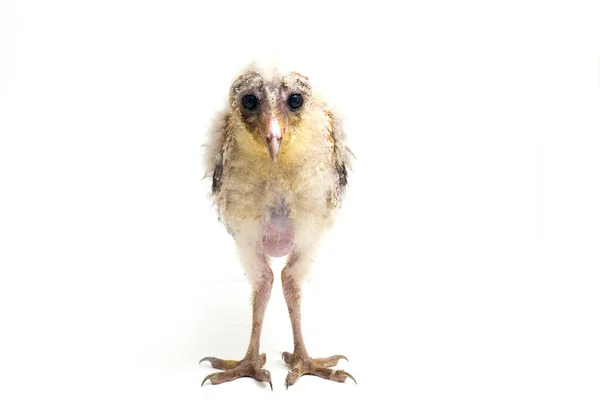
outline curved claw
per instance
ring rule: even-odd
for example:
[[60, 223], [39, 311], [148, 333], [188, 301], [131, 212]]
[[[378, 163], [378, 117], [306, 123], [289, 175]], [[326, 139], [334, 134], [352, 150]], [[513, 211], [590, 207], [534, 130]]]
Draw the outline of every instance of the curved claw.
[[357, 385], [357, 381], [356, 380], [351, 374], [347, 372], [342, 370], [341, 372], [345, 375], [353, 380], [356, 385]]
[[[213, 373], [208, 375], [204, 378], [204, 379], [201, 384], [201, 388], [203, 386], [206, 381], [207, 380], [208, 380], [217, 374], [218, 373]], [[212, 384], [212, 381], [211, 382]]]
[[270, 371], [264, 369], [260, 369], [262, 370], [257, 371], [255, 375], [251, 376], [258, 380], [269, 383], [271, 390], [272, 391], [273, 391], [272, 380]]
[[203, 361], [209, 361], [210, 363], [210, 358], [212, 357], [206, 357], [202, 358], [199, 362], [200, 365]]

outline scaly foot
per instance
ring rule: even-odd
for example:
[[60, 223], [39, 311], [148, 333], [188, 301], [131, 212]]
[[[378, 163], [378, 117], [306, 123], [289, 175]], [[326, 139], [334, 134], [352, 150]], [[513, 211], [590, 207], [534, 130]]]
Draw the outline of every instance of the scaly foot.
[[282, 354], [284, 362], [292, 368], [286, 378], [286, 388], [294, 384], [299, 377], [303, 375], [313, 375], [338, 382], [345, 382], [347, 377], [351, 378], [356, 384], [355, 378], [349, 373], [343, 370], [334, 370], [328, 367], [336, 366], [339, 360], [342, 359], [348, 360], [344, 355], [336, 355], [325, 358], [318, 358], [302, 357], [288, 352], [284, 352]]
[[241, 377], [251, 377], [259, 381], [268, 382], [272, 390], [273, 390], [270, 371], [261, 368], [266, 364], [266, 355], [264, 353], [255, 358], [245, 358], [239, 361], [231, 360], [225, 360], [214, 357], [205, 357], [199, 362], [209, 361], [212, 367], [223, 370], [224, 371], [210, 374], [205, 377], [201, 386], [208, 380], [214, 385], [234, 380]]

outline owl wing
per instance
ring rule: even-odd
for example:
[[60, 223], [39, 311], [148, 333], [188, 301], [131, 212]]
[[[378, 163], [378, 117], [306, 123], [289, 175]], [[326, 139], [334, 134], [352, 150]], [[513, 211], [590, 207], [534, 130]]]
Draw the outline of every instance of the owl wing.
[[332, 164], [334, 171], [334, 175], [337, 181], [335, 193], [332, 193], [331, 199], [332, 205], [337, 206], [340, 204], [348, 182], [348, 170], [351, 166], [351, 152], [346, 144], [346, 136], [344, 133], [341, 116], [330, 110], [326, 111], [328, 121], [327, 126], [327, 134], [329, 139], [333, 146], [332, 157]]
[[223, 171], [227, 158], [228, 151], [231, 145], [232, 133], [231, 118], [228, 112], [222, 112], [213, 120], [209, 134], [209, 142], [205, 145], [207, 149], [205, 156], [206, 177], [212, 176], [212, 193], [220, 217], [224, 202], [223, 196], [221, 190], [223, 182]]

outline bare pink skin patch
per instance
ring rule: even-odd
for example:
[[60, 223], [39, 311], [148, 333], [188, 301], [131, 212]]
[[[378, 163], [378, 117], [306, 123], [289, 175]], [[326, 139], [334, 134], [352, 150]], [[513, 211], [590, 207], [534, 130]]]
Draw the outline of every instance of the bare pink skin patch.
[[262, 240], [263, 244], [263, 248], [266, 254], [271, 257], [281, 257], [290, 254], [294, 248], [293, 235], [293, 227], [288, 217], [284, 213], [277, 211], [273, 211], [270, 216], [270, 220], [267, 224], [263, 226], [263, 236]]

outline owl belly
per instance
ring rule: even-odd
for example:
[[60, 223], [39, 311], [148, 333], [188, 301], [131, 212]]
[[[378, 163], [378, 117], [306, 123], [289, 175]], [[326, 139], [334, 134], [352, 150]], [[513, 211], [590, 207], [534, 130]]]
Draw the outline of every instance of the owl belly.
[[263, 248], [266, 254], [271, 257], [280, 257], [290, 254], [294, 247], [293, 236], [293, 228], [291, 222], [285, 212], [282, 209], [271, 211], [270, 221], [263, 226], [263, 236], [262, 238]]

